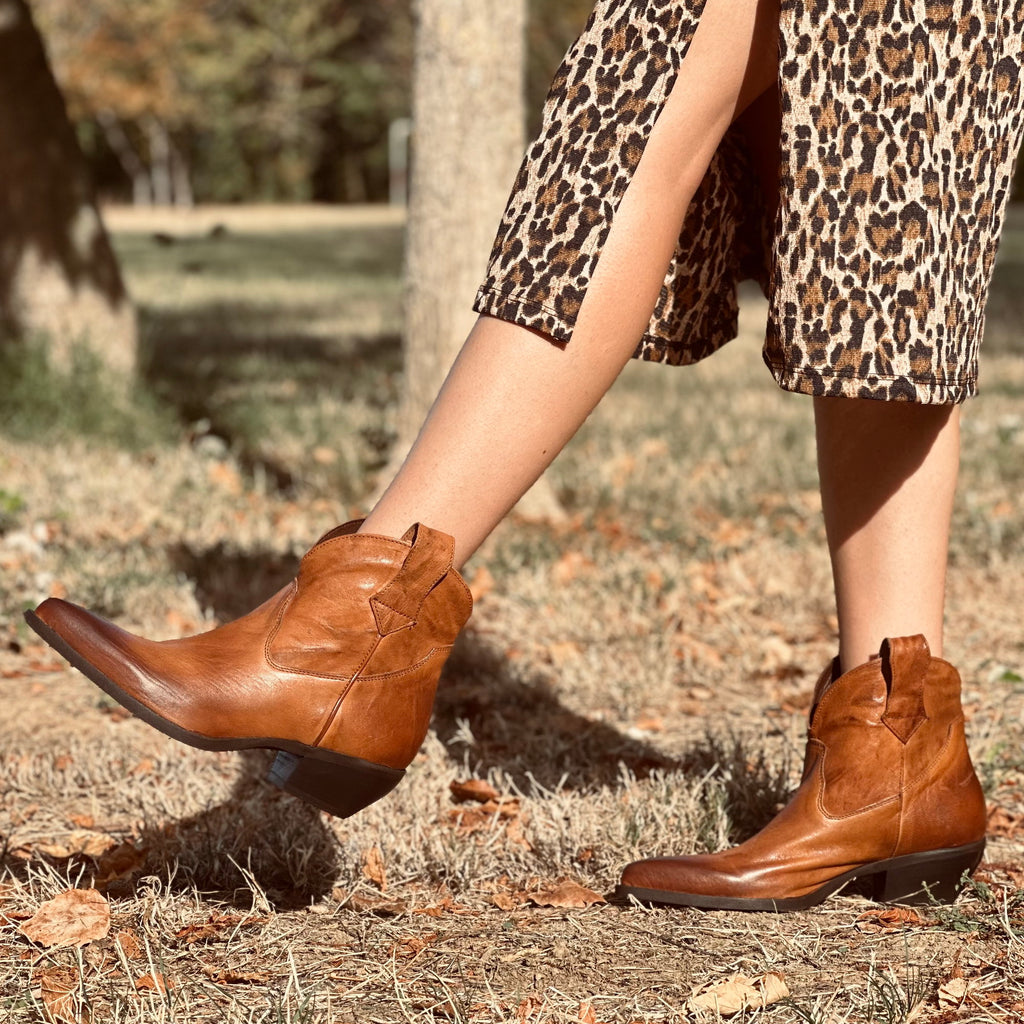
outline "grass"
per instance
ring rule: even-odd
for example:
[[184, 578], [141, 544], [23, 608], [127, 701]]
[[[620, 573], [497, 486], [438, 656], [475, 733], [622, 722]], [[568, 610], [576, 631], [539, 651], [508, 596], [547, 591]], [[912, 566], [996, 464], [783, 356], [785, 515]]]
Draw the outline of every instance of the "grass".
[[[468, 567], [482, 597], [448, 668], [429, 737], [405, 781], [388, 800], [343, 823], [318, 814], [266, 785], [264, 754], [216, 755], [178, 746], [123, 715], [25, 632], [19, 612], [51, 593], [68, 595], [152, 636], [178, 636], [242, 614], [293, 574], [297, 558], [321, 532], [358, 511], [388, 453], [398, 381], [400, 227], [392, 223], [271, 224], [265, 211], [257, 222], [170, 240], [136, 228], [115, 239], [142, 315], [146, 365], [135, 404], [104, 402], [75, 422], [65, 382], [38, 374], [23, 393], [47, 396], [31, 430], [6, 423], [0, 461], [0, 855], [0, 1021], [57, 1021], [53, 992], [63, 978], [65, 1019], [100, 1024], [498, 1022], [679, 1022], [699, 1019], [685, 1005], [696, 988], [734, 973], [783, 973], [791, 999], [733, 1019], [790, 1024], [889, 1024], [1016, 1021], [1024, 1011], [1024, 756], [1024, 645], [1020, 632], [1024, 369], [1014, 316], [990, 316], [990, 331], [1003, 332], [985, 364], [984, 395], [968, 407], [950, 581], [949, 656], [962, 669], [972, 746], [995, 816], [986, 866], [953, 908], [924, 908], [923, 923], [888, 932], [861, 931], [866, 900], [845, 894], [810, 912], [785, 916], [654, 910], [599, 903], [580, 909], [537, 906], [529, 897], [565, 877], [605, 894], [634, 857], [718, 848], [752, 833], [775, 812], [802, 761], [802, 723], [816, 675], [833, 653], [835, 624], [816, 488], [810, 403], [774, 389], [757, 356], [757, 303], [748, 304], [740, 340], [692, 371], [632, 365], [550, 472], [569, 519], [559, 526], [507, 521]], [[95, 886], [106, 894], [113, 914], [110, 935], [79, 950], [40, 948], [17, 931], [24, 918], [65, 888]], [[484, 814], [453, 803], [450, 782], [485, 777], [501, 795], [505, 813]], [[1004, 271], [1024, 248], [1024, 223], [1008, 232], [994, 302], [1014, 303], [1020, 279]]]

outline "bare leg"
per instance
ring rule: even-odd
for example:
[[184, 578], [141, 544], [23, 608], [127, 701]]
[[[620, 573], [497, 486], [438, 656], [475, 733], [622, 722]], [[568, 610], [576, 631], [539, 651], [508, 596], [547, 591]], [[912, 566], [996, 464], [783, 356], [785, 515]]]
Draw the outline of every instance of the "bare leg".
[[481, 318], [461, 351], [406, 461], [364, 525], [364, 531], [396, 536], [418, 520], [455, 537], [457, 564], [462, 564], [546, 468], [589, 415], [630, 358], [650, 319], [687, 209], [723, 134], [738, 114], [773, 82], [777, 73], [778, 0], [710, 0], [678, 78], [618, 212], [568, 346], [558, 346], [522, 328], [491, 318]]
[[959, 464], [959, 407], [921, 405], [838, 398], [815, 399], [819, 468], [825, 520], [833, 568], [839, 618], [841, 663], [844, 672], [870, 659], [884, 638], [924, 633], [935, 657], [942, 655], [945, 578], [951, 517]]

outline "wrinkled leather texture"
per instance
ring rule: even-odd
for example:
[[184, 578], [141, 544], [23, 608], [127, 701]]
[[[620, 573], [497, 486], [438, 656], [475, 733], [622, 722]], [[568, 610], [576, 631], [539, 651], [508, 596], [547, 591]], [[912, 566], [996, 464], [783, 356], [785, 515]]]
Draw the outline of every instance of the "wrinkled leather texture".
[[968, 845], [984, 838], [986, 822], [984, 798], [969, 757], [960, 702], [960, 678], [952, 664], [931, 657], [924, 636], [887, 640], [881, 656], [836, 678], [837, 667], [827, 669], [816, 687], [802, 782], [786, 807], [759, 833], [733, 849], [714, 854], [641, 860], [626, 867], [621, 881], [628, 886], [704, 896], [776, 900], [806, 896], [841, 874], [872, 862], [900, 856]]
[[416, 755], [427, 730], [438, 679], [451, 647], [472, 611], [469, 589], [452, 565], [453, 538], [418, 524], [401, 539], [356, 533], [358, 521], [332, 530], [304, 556], [296, 579], [248, 615], [206, 634], [158, 643], [135, 636], [69, 602], [50, 598], [35, 611], [39, 618], [122, 690], [176, 726], [211, 739], [286, 739], [401, 769]]

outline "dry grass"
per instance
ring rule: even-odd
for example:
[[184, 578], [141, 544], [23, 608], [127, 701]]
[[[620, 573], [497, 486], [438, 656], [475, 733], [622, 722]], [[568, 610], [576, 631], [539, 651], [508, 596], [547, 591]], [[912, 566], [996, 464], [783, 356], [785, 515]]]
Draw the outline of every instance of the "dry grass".
[[[889, 932], [863, 931], [867, 901], [847, 894], [803, 915], [744, 915], [617, 906], [541, 907], [529, 899], [563, 878], [607, 894], [623, 864], [636, 856], [718, 847], [747, 835], [770, 817], [793, 778], [811, 685], [833, 649], [835, 628], [815, 478], [809, 402], [774, 390], [756, 354], [757, 303], [751, 304], [743, 340], [705, 365], [686, 372], [634, 365], [551, 471], [571, 524], [505, 523], [469, 568], [482, 598], [447, 672], [431, 735], [403, 785], [388, 799], [344, 823], [319, 815], [263, 782], [267, 758], [194, 752], [127, 718], [26, 634], [17, 613], [51, 593], [66, 593], [152, 635], [175, 636], [242, 613], [293, 571], [296, 558], [318, 534], [354, 512], [386, 450], [396, 370], [394, 280], [400, 237], [394, 226], [285, 231], [250, 234], [159, 245], [137, 233], [118, 239], [145, 313], [152, 363], [145, 387], [161, 398], [164, 436], [142, 445], [61, 435], [8, 441], [0, 454], [0, 606], [7, 624], [0, 653], [0, 838], [0, 1020], [72, 1019], [106, 1022], [670, 1022], [699, 1019], [686, 1002], [698, 986], [734, 973], [782, 972], [793, 999], [737, 1018], [795, 1024], [1016, 1021], [1024, 1016], [1024, 754], [1024, 642], [1020, 636], [1024, 359], [1001, 351], [986, 363], [986, 395], [969, 407], [950, 584], [949, 655], [963, 670], [972, 744], [995, 813], [987, 867], [954, 908], [929, 908], [922, 923]], [[113, 913], [110, 935], [79, 950], [34, 946], [17, 929], [42, 903], [68, 887], [104, 890]], [[453, 802], [451, 781], [484, 777], [501, 797], [492, 811]]]

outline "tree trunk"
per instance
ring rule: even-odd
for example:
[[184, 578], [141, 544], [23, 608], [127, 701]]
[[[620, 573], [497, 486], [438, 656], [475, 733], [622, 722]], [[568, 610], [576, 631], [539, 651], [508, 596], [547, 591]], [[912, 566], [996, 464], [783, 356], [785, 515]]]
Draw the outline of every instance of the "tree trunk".
[[[404, 458], [475, 318], [471, 307], [484, 271], [497, 226], [523, 154], [526, 0], [419, 0], [413, 99], [412, 165], [406, 263], [405, 371], [393, 468]], [[532, 514], [554, 517], [559, 509], [549, 488], [543, 481], [527, 501]]]
[[43, 338], [55, 367], [69, 367], [74, 346], [87, 345], [113, 371], [126, 377], [134, 367], [136, 355], [136, 318], [94, 199], [85, 162], [25, 0], [0, 0], [0, 183], [0, 342], [14, 338]]

